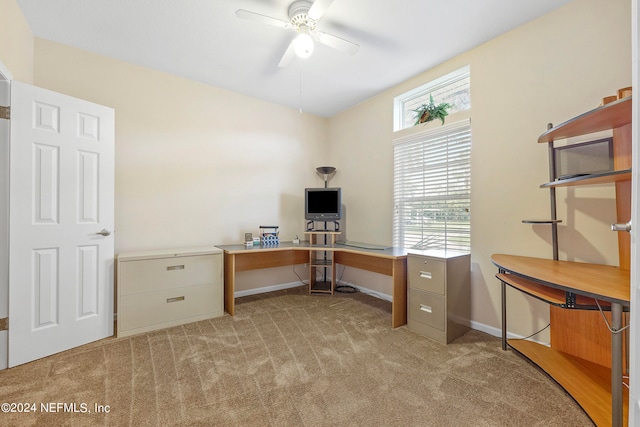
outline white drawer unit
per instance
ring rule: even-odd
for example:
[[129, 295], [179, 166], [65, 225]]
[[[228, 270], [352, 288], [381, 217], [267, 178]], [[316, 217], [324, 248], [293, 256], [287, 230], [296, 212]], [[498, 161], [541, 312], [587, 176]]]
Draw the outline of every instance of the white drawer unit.
[[410, 251], [407, 257], [408, 297], [407, 327], [414, 332], [444, 344], [451, 342], [469, 330], [470, 320], [470, 254], [439, 251]]
[[153, 330], [221, 316], [224, 314], [223, 281], [223, 250], [213, 247], [198, 248], [137, 252], [119, 254], [117, 260], [117, 336], [121, 337]]

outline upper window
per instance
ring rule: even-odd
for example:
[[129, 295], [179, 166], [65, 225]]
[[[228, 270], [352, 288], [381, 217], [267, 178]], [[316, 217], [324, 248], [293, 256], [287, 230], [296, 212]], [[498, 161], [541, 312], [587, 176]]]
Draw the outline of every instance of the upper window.
[[416, 121], [416, 114], [413, 110], [417, 109], [423, 104], [428, 104], [431, 96], [433, 96], [434, 102], [438, 104], [445, 102], [451, 105], [451, 109], [447, 112], [450, 114], [470, 109], [471, 108], [470, 95], [470, 68], [467, 66], [462, 68], [405, 93], [394, 98], [394, 131], [400, 130], [413, 127]]

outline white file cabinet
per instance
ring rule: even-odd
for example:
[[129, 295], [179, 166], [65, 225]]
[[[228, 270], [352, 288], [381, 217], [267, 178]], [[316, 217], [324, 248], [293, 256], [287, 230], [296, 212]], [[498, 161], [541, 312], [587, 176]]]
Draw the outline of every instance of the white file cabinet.
[[439, 251], [413, 251], [408, 254], [407, 261], [408, 289], [408, 310], [407, 327], [414, 332], [444, 344], [451, 342], [469, 330], [470, 320], [470, 254]]
[[123, 253], [118, 255], [117, 262], [117, 336], [121, 337], [153, 330], [216, 317], [224, 315], [223, 282], [223, 250], [213, 247], [199, 248]]

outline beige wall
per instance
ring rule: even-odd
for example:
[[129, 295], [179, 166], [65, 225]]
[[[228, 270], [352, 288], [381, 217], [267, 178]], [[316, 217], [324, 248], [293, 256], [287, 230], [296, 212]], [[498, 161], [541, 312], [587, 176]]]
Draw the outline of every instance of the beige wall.
[[245, 232], [258, 232], [258, 225], [280, 225], [283, 239], [288, 240], [303, 231], [303, 187], [321, 183], [314, 168], [324, 161], [324, 145], [326, 141], [326, 120], [238, 94], [40, 39], [35, 40], [35, 81], [36, 85], [112, 107], [116, 110], [116, 252], [163, 247], [241, 243]]
[[[319, 186], [321, 181], [315, 173], [315, 167], [325, 163], [326, 119], [267, 103], [256, 99], [36, 38], [35, 43], [35, 85], [115, 108], [116, 113], [115, 202], [115, 237], [116, 253], [144, 249], [242, 243], [245, 231], [257, 235], [259, 225], [280, 225], [281, 239], [288, 240], [303, 233], [304, 186]], [[257, 286], [296, 282], [297, 276], [289, 268], [270, 271]], [[239, 277], [238, 290], [254, 286], [249, 278]]]
[[0, 0], [0, 60], [10, 71], [14, 79], [28, 83], [32, 83], [33, 79], [33, 36], [15, 0]]
[[[547, 122], [560, 123], [597, 106], [604, 96], [615, 94], [616, 89], [631, 85], [631, 34], [630, 1], [577, 0], [562, 8], [452, 59], [331, 119], [330, 124], [330, 144], [331, 162], [340, 170], [339, 181], [349, 213], [347, 227], [348, 239], [392, 244], [393, 188], [393, 139], [422, 130], [423, 126], [393, 134], [393, 97], [463, 66], [470, 65], [472, 86], [472, 280], [473, 322], [495, 328], [500, 325], [499, 283], [494, 277], [496, 270], [489, 259], [492, 253], [508, 253], [551, 258], [550, 227], [521, 224], [523, 219], [549, 219], [549, 192], [538, 187], [548, 180], [547, 145], [536, 143], [538, 136], [546, 130]], [[614, 191], [612, 185], [558, 190], [561, 259], [617, 264], [616, 235], [609, 231], [609, 224], [615, 221]], [[528, 336], [548, 323], [548, 306], [510, 292], [510, 330]], [[383, 293], [390, 293], [390, 282], [380, 281], [374, 284]], [[354, 270], [345, 274], [357, 282], [363, 281]], [[446, 122], [451, 123], [463, 117], [451, 115]]]

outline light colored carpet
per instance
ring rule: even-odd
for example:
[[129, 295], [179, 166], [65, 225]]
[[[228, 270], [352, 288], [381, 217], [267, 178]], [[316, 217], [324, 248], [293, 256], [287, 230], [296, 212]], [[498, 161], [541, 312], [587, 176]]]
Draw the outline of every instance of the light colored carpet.
[[[0, 413], [0, 425], [79, 426], [448, 426], [575, 426], [593, 425], [578, 405], [544, 374], [515, 354], [500, 350], [500, 340], [474, 330], [446, 347], [415, 334], [406, 328], [390, 329], [390, 303], [363, 294], [307, 295], [305, 286], [288, 290], [237, 299], [237, 314], [125, 338], [111, 338], [0, 372], [0, 402], [36, 403], [36, 413]], [[60, 412], [44, 413], [40, 403], [60, 403], [81, 412], [65, 412], [65, 408], [54, 405]], [[110, 413], [95, 413], [95, 404], [109, 406]]]

